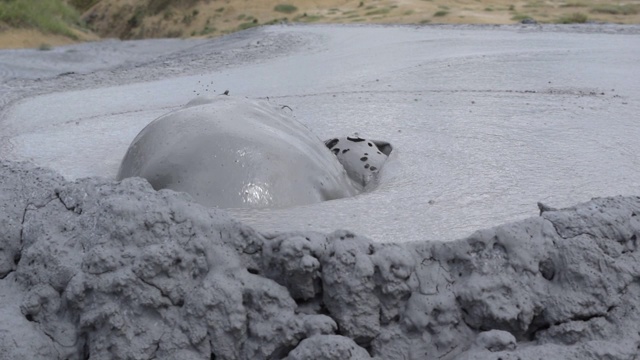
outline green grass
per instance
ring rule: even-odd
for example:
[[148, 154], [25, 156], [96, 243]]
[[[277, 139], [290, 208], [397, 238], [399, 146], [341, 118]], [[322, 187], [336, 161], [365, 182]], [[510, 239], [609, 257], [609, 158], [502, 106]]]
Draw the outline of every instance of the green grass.
[[576, 1], [572, 1], [574, 2], [569, 2], [560, 5], [561, 8], [574, 7], [585, 7], [587, 6], [585, 3]]
[[76, 9], [81, 12], [83, 12], [87, 10], [97, 3], [100, 0], [68, 0], [68, 4], [70, 5]]
[[592, 13], [596, 13], [616, 15], [633, 15], [637, 14], [640, 10], [640, 4], [628, 4], [622, 5], [606, 4], [603, 5], [599, 5], [592, 8], [591, 11]]
[[526, 14], [515, 13], [511, 20], [516, 21], [520, 21], [528, 19], [533, 19], [532, 17]]
[[257, 22], [246, 22], [238, 25], [238, 28], [239, 30], [243, 30], [255, 27], [259, 25]]
[[63, 35], [75, 39], [78, 37], [70, 30], [75, 26], [83, 26], [78, 12], [61, 0], [0, 0], [0, 20], [11, 26], [23, 28], [35, 28], [45, 33], [49, 33]]
[[449, 14], [449, 12], [444, 10], [440, 10], [436, 12], [435, 12], [433, 16], [436, 17], [441, 17], [445, 16]]
[[293, 21], [296, 22], [314, 22], [319, 20], [323, 18], [323, 16], [319, 15], [309, 15], [306, 13], [302, 14], [304, 15], [299, 15], [293, 18]]
[[309, 15], [303, 19], [305, 20], [303, 21], [310, 22], [315, 22], [320, 20], [324, 17], [320, 15]]
[[[165, 10], [170, 7], [181, 8], [188, 8], [196, 4], [199, 0], [148, 0], [146, 7], [146, 13], [153, 15], [157, 14]], [[77, 0], [80, 1], [92, 1], [90, 0]]]
[[218, 30], [214, 27], [209, 27], [208, 25], [204, 27], [203, 30], [200, 31], [200, 35], [206, 35], [214, 33], [214, 32]]
[[561, 17], [555, 22], [562, 24], [584, 23], [586, 23], [588, 19], [587, 15], [586, 15], [582, 13], [578, 12], [565, 16]]
[[274, 7], [274, 11], [283, 13], [287, 14], [291, 14], [297, 11], [298, 9], [294, 5], [286, 4], [279, 4]]
[[[191, 24], [194, 19], [194, 16], [187, 14], [188, 15], [184, 15], [182, 19], [182, 23], [188, 26]], [[137, 26], [141, 25], [144, 17], [144, 12], [142, 12], [140, 16], [136, 26]]]
[[279, 18], [273, 19], [270, 21], [263, 23], [266, 25], [273, 25], [282, 23], [286, 23], [288, 22], [288, 18], [286, 17], [282, 17], [284, 18]]

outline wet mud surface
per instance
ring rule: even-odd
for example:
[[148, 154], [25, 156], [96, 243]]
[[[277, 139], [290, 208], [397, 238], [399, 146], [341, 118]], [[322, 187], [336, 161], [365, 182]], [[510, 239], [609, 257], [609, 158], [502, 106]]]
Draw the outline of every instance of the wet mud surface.
[[[0, 158], [27, 161], [53, 168], [69, 179], [90, 176], [114, 177], [125, 150], [140, 129], [155, 118], [182, 105], [199, 94], [214, 94], [229, 90], [240, 97], [265, 98], [292, 107], [297, 118], [323, 139], [355, 133], [394, 143], [394, 153], [381, 174], [383, 181], [376, 191], [352, 198], [281, 210], [231, 210], [231, 214], [262, 231], [285, 230], [331, 231], [342, 227], [367, 235], [376, 241], [451, 240], [468, 235], [471, 231], [537, 215], [536, 201], [563, 207], [598, 196], [637, 194], [640, 184], [640, 161], [636, 119], [640, 109], [639, 28], [632, 26], [589, 25], [585, 26], [540, 26], [485, 27], [471, 26], [281, 26], [256, 29], [215, 40], [175, 40], [98, 43], [55, 49], [51, 52], [0, 52], [0, 65], [3, 81], [0, 87]], [[102, 52], [114, 54], [101, 64]]]

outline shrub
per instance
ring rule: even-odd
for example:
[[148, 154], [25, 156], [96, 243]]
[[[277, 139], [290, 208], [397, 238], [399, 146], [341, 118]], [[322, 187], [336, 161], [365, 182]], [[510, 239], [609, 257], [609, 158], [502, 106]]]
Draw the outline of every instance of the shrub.
[[145, 16], [144, 9], [140, 7], [137, 7], [135, 11], [131, 18], [127, 21], [127, 24], [133, 28], [135, 28], [141, 25]]
[[201, 32], [200, 31], [200, 35], [207, 35], [215, 32], [217, 29], [214, 27], [205, 26]]
[[534, 20], [533, 19], [531, 16], [524, 14], [517, 13], [510, 19], [516, 21], [520, 21], [530, 19]]
[[100, 0], [69, 0], [68, 3], [76, 9], [81, 12], [83, 12], [87, 10], [97, 3]]
[[305, 17], [304, 16], [303, 21], [308, 22], [313, 22], [318, 21], [324, 17], [320, 15], [309, 15]]
[[70, 37], [74, 39], [78, 37], [70, 30], [73, 25], [78, 26], [82, 25], [78, 12], [66, 3], [61, 0], [4, 0], [0, 2], [0, 21], [4, 22], [11, 26], [27, 28], [34, 28], [46, 33], [58, 34]]
[[246, 22], [238, 25], [238, 29], [241, 30], [243, 30], [258, 26], [258, 23], [256, 22]]
[[274, 7], [274, 11], [289, 14], [296, 12], [298, 10], [297, 7], [294, 6], [289, 4], [279, 4]]
[[562, 24], [583, 23], [587, 22], [588, 18], [587, 15], [577, 12], [579, 13], [574, 13], [570, 15], [559, 18], [557, 22]]

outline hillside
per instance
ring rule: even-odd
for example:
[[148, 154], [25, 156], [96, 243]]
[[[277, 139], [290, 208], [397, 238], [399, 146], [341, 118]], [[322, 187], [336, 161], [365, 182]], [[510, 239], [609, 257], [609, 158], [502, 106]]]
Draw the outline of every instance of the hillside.
[[450, 23], [501, 24], [515, 23], [528, 19], [541, 23], [561, 23], [606, 22], [627, 24], [640, 23], [640, 1], [576, 0], [405, 0], [271, 0], [254, 1], [244, 0], [5, 0], [0, 3], [0, 48], [15, 47], [47, 47], [71, 42], [108, 38], [135, 39], [169, 37], [217, 36], [260, 25], [292, 22], [313, 23], [403, 23], [407, 24]]
[[83, 18], [92, 29], [102, 36], [126, 38], [215, 36], [264, 24], [287, 22], [322, 23], [450, 23], [505, 24], [514, 23], [530, 18], [540, 22], [577, 22], [596, 21], [622, 23], [640, 23], [640, 2], [628, 3], [603, 0], [582, 1], [502, 0], [303, 0], [296, 1], [278, 0], [249, 1], [245, 0], [101, 0], [84, 14]]
[[62, 0], [2, 0], [0, 4], [0, 48], [33, 47], [39, 46], [44, 49], [52, 45], [57, 45], [80, 41], [94, 40], [99, 38], [86, 28], [81, 16], [82, 8], [78, 2], [84, 0], [74, 0], [70, 3]]

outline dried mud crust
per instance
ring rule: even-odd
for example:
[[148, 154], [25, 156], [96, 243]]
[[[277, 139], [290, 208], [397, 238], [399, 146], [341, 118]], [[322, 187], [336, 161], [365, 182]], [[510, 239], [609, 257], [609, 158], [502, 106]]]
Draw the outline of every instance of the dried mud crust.
[[639, 348], [640, 293], [637, 242], [640, 231], [640, 197], [601, 198], [560, 211], [541, 204], [541, 216], [480, 231], [459, 241], [392, 244], [376, 243], [345, 230], [327, 234], [307, 232], [264, 235], [228, 217], [225, 213], [198, 206], [186, 195], [169, 191], [154, 191], [144, 180], [135, 178], [116, 183], [95, 177], [68, 183], [57, 174], [22, 163], [0, 161], [0, 209], [0, 351], [6, 359], [174, 359], [535, 359], [542, 358], [633, 359]]

